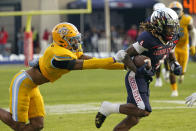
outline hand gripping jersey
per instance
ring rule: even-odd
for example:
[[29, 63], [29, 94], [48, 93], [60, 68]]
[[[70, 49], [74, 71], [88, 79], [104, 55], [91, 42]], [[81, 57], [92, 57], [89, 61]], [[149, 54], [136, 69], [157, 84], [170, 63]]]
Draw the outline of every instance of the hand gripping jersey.
[[180, 28], [182, 29], [183, 35], [179, 40], [177, 44], [176, 43], [176, 48], [178, 49], [185, 50], [183, 49], [188, 49], [189, 39], [188, 26], [192, 18], [191, 16], [187, 15], [183, 15], [180, 20]]
[[144, 55], [150, 58], [151, 60], [152, 67], [153, 71], [156, 71], [160, 65], [162, 60], [163, 60], [168, 56], [170, 52], [175, 46], [175, 44], [173, 42], [169, 43], [169, 42], [165, 45], [157, 38], [153, 36], [150, 32], [144, 31], [139, 36], [136, 43], [133, 44], [133, 46], [139, 54]]
[[44, 55], [41, 58], [40, 56], [39, 63], [40, 69], [43, 75], [51, 82], [53, 82], [59, 78], [64, 74], [68, 73], [70, 71], [66, 69], [59, 69], [54, 67], [51, 62], [52, 62], [53, 59], [60, 61], [63, 60], [70, 60], [77, 59], [81, 56], [83, 55], [82, 47], [81, 47], [75, 52], [73, 52], [56, 44], [57, 43], [52, 43], [45, 51]]

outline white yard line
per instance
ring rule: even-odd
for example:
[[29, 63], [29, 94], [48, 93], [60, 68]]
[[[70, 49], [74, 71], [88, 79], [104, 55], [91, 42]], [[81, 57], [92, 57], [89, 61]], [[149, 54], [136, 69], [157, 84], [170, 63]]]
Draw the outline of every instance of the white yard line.
[[152, 100], [152, 102], [159, 103], [167, 103], [180, 104], [185, 104], [185, 101], [181, 100]]
[[[97, 112], [99, 108], [101, 103], [87, 103], [85, 104], [67, 104], [63, 105], [65, 104], [59, 105], [45, 106], [47, 114], [67, 114], [84, 113], [92, 113]], [[190, 108], [185, 105], [185, 101], [175, 100], [154, 100], [150, 102], [155, 103], [166, 103], [179, 104], [182, 106], [172, 106], [156, 107], [152, 107], [153, 110], [160, 110], [165, 109], [163, 110], [170, 109], [177, 109]], [[124, 103], [122, 102], [115, 102], [118, 103]], [[192, 107], [192, 108], [196, 108], [196, 107]]]
[[[97, 112], [101, 104], [102, 103], [85, 103], [83, 104], [68, 104], [52, 105], [47, 105], [45, 106], [46, 112], [46, 113], [51, 115], [54, 114], [70, 114], [87, 113], [92, 113]], [[190, 110], [190, 107], [188, 107], [185, 105], [185, 101], [179, 100], [152, 100], [151, 103], [166, 103], [177, 104], [181, 105], [179, 106], [174, 105], [174, 106], [169, 105], [171, 106], [157, 107], [152, 107], [153, 110], [158, 110], [175, 109], [180, 109], [189, 108]], [[117, 103], [124, 103], [122, 102], [114, 102]], [[196, 108], [195, 106], [191, 108]]]

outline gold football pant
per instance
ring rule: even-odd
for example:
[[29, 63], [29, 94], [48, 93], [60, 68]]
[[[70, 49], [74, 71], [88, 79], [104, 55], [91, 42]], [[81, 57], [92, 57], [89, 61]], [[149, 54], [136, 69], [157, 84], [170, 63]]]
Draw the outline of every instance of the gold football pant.
[[188, 60], [189, 56], [189, 52], [188, 48], [184, 49], [181, 49], [175, 48], [175, 53], [176, 59], [182, 67], [183, 71], [184, 74], [186, 71]]
[[27, 122], [28, 120], [28, 119], [41, 116], [44, 117], [45, 114], [44, 105], [43, 99], [40, 93], [38, 86], [35, 84], [33, 82], [29, 76], [25, 71], [22, 71], [17, 74], [14, 77], [11, 83], [10, 88], [10, 111], [12, 115], [13, 120], [20, 122]]

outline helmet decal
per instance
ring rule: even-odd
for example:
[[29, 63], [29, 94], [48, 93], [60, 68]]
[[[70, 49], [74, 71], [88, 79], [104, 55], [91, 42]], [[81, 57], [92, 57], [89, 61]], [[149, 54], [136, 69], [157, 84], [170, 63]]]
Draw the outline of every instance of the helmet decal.
[[58, 32], [62, 38], [66, 35], [67, 35], [68, 31], [69, 30], [65, 27], [61, 27], [63, 28], [60, 28]]

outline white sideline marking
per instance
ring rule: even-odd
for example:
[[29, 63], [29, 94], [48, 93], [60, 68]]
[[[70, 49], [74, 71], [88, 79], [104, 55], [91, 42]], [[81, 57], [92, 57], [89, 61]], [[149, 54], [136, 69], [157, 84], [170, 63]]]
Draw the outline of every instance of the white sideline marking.
[[161, 103], [167, 103], [180, 104], [185, 104], [185, 101], [181, 100], [152, 100], [152, 102]]
[[99, 106], [94, 104], [95, 103], [89, 103], [85, 104], [69, 104], [53, 105], [49, 105], [45, 106], [46, 112], [48, 114], [70, 114], [81, 113], [85, 113], [94, 112], [98, 110], [99, 108]]
[[190, 77], [195, 78], [196, 76], [195, 74], [191, 74]]
[[[86, 103], [84, 104], [68, 104], [52, 105], [46, 105], [45, 107], [46, 113], [51, 115], [56, 114], [71, 114], [92, 113], [97, 112], [101, 104], [102, 103]], [[175, 109], [181, 109], [188, 108], [186, 109], [196, 108], [195, 106], [193, 107], [188, 107], [185, 105], [185, 101], [179, 100], [152, 100], [151, 103], [165, 103], [178, 104], [182, 106], [172, 106], [156, 107], [152, 107], [153, 110], [158, 110]], [[122, 102], [113, 102], [116, 103], [124, 103]], [[194, 105], [196, 105], [195, 103]], [[7, 108], [6, 110], [8, 110]]]
[[[100, 106], [100, 103], [87, 103], [85, 104], [69, 104], [55, 105], [45, 106], [47, 114], [67, 114], [84, 113], [92, 113], [97, 112]], [[196, 107], [188, 107], [185, 105], [185, 101], [179, 100], [152, 100], [152, 104], [153, 102], [158, 103], [170, 103], [184, 105], [182, 106], [173, 106], [165, 107], [167, 106], [161, 107], [152, 107], [153, 110], [158, 110], [175, 109], [192, 108], [196, 108]], [[117, 103], [124, 103], [122, 102], [114, 102]]]

